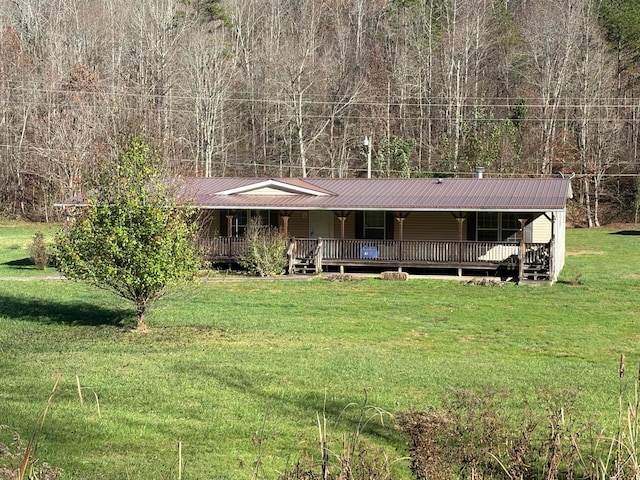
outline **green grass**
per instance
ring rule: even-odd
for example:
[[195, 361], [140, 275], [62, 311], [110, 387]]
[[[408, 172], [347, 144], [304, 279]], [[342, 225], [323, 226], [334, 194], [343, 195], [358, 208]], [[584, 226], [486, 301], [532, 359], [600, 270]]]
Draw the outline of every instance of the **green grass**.
[[[238, 280], [200, 283], [173, 293], [149, 313], [150, 334], [127, 334], [122, 327], [136, 322], [129, 307], [108, 294], [66, 281], [0, 281], [0, 426], [0, 443], [9, 444], [15, 431], [26, 439], [36, 424], [56, 377], [61, 374], [61, 383], [39, 437], [38, 458], [64, 470], [64, 479], [125, 479], [176, 478], [177, 444], [182, 441], [186, 479], [252, 478], [255, 460], [261, 459], [260, 473], [271, 480], [303, 450], [318, 455], [316, 415], [326, 409], [330, 433], [336, 437], [353, 431], [357, 411], [347, 405], [362, 402], [366, 391], [369, 403], [392, 413], [439, 404], [449, 388], [501, 391], [505, 406], [514, 418], [524, 412], [526, 403], [543, 410], [545, 398], [572, 398], [566, 406], [575, 417], [609, 427], [615, 423], [618, 409], [618, 358], [624, 352], [629, 371], [640, 362], [640, 331], [637, 305], [640, 286], [640, 236], [603, 229], [569, 231], [567, 264], [559, 283], [551, 287], [482, 286], [442, 280], [381, 281], [373, 279], [357, 282]], [[3, 262], [25, 257], [24, 246], [36, 230], [32, 227], [0, 228]], [[364, 437], [386, 448], [392, 459], [406, 456], [403, 440], [391, 425], [371, 422]], [[396, 478], [410, 478], [405, 460], [395, 464]], [[622, 384], [631, 392], [635, 371]], [[10, 266], [2, 267], [0, 276], [15, 276]], [[76, 376], [82, 385], [84, 404], [78, 398]]]
[[0, 221], [0, 277], [20, 277], [39, 276], [54, 273], [56, 269], [50, 268], [41, 271], [36, 267], [29, 257], [29, 247], [33, 240], [34, 235], [38, 232], [43, 233], [46, 239], [51, 241], [58, 226], [51, 224], [39, 224], [37, 225], [21, 222]]

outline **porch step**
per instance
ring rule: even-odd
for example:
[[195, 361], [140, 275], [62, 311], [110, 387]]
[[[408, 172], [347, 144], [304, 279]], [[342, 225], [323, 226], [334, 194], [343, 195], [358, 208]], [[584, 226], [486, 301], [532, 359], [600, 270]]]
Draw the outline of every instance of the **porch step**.
[[523, 271], [521, 281], [549, 281], [550, 279], [548, 268], [546, 267], [535, 265], [525, 265]]
[[315, 273], [316, 267], [312, 259], [304, 258], [298, 258], [294, 260], [292, 265], [293, 271], [289, 273], [298, 274], [302, 274]]

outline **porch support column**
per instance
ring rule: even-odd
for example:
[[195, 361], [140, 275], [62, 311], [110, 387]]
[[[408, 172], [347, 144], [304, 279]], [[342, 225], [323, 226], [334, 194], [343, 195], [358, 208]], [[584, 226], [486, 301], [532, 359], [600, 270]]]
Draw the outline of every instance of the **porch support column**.
[[228, 211], [226, 215], [227, 223], [227, 237], [232, 237], [233, 225], [234, 212], [230, 211]]
[[556, 220], [557, 220], [555, 212], [551, 212], [549, 217], [549, 214], [545, 213], [544, 216], [550, 222], [551, 226], [551, 235], [549, 243], [549, 271], [551, 278], [555, 278], [555, 261], [556, 254], [555, 250], [556, 238]]
[[524, 274], [524, 269], [526, 250], [524, 234], [525, 232], [525, 226], [528, 220], [527, 218], [517, 218], [521, 225], [520, 236], [519, 259], [518, 280], [522, 281]]
[[335, 213], [340, 222], [340, 239], [344, 241], [345, 235], [345, 223], [348, 217], [350, 212], [340, 211], [336, 212]]
[[[463, 230], [463, 226], [467, 216], [461, 213], [457, 213], [454, 215], [458, 223], [458, 236], [457, 257], [458, 263], [461, 264], [462, 262], [462, 252]], [[460, 265], [458, 268], [458, 276], [461, 277], [462, 275], [462, 269]]]
[[[409, 214], [409, 212], [394, 212], [395, 219], [399, 224], [399, 241], [398, 256], [398, 260], [400, 263], [403, 259], [403, 251], [404, 229], [404, 221]], [[399, 265], [398, 272], [402, 272], [402, 267], [403, 266]]]
[[[350, 213], [346, 211], [339, 211], [335, 213], [340, 222], [340, 246], [339, 250], [341, 260], [343, 257], [344, 248], [345, 230], [345, 223]], [[344, 274], [344, 265], [341, 263], [339, 267], [340, 274]]]
[[288, 238], [288, 225], [291, 212], [287, 211], [282, 211], [280, 214], [283, 220], [283, 234], [285, 238]]
[[549, 272], [551, 281], [555, 281], [556, 274], [555, 273], [556, 239], [556, 216], [555, 212], [551, 212], [551, 236], [549, 250]]

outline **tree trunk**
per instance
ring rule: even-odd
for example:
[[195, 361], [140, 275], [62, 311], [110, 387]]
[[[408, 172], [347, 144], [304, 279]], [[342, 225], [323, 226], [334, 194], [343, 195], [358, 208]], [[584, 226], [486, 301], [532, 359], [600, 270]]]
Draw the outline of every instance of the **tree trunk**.
[[143, 332], [147, 330], [147, 326], [145, 320], [146, 306], [146, 302], [140, 300], [136, 301], [136, 306], [137, 320], [135, 330], [138, 331]]

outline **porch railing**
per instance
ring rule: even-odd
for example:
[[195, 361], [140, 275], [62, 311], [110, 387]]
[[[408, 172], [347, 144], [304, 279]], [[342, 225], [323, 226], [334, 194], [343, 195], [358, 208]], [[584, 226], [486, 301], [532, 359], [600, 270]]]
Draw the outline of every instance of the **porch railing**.
[[[518, 265], [520, 253], [520, 242], [432, 241], [337, 239], [322, 239], [322, 257], [324, 262], [380, 263], [385, 262], [411, 263], [474, 264], [507, 264]], [[214, 261], [224, 261], [236, 259], [243, 253], [246, 247], [245, 237], [210, 237], [201, 239], [198, 245], [202, 254]], [[525, 243], [524, 248], [525, 253], [524, 264], [541, 264], [548, 263], [550, 255], [550, 245], [546, 243]], [[296, 239], [296, 256], [300, 258], [308, 258], [312, 256], [318, 244], [318, 239]]]

